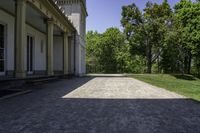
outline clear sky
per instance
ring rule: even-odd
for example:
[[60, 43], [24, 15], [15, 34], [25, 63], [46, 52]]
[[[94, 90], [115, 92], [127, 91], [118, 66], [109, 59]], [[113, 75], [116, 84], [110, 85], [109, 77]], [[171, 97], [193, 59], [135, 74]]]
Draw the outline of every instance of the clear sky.
[[[90, 30], [92, 30], [97, 31], [101, 33], [105, 31], [107, 28], [112, 27], [116, 27], [120, 28], [121, 26], [120, 22], [121, 18], [121, 13], [122, 9], [120, 8], [124, 5], [127, 5], [132, 3], [134, 2], [141, 10], [144, 9], [146, 2], [150, 0], [85, 0], [87, 1], [87, 8], [89, 16], [88, 15], [87, 22], [87, 31]], [[168, 1], [172, 7], [173, 6], [176, 5], [174, 4], [180, 1], [178, 0], [168, 0]], [[151, 0], [153, 2], [158, 3], [162, 3], [163, 0]]]

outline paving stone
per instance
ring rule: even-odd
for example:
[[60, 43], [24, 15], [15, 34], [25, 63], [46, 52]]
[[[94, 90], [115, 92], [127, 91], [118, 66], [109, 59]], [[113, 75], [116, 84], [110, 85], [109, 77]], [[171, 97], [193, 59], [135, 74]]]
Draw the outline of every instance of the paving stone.
[[126, 77], [105, 77], [88, 77], [76, 78], [69, 80], [63, 80], [38, 86], [36, 90], [28, 94], [0, 101], [0, 133], [196, 133], [200, 132], [200, 104], [175, 93], [156, 87], [150, 85], [134, 79]]

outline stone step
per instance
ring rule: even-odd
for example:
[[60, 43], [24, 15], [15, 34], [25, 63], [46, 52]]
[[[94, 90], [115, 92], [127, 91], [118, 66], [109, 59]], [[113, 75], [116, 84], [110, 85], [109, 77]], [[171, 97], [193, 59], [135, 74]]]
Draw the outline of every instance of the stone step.
[[60, 80], [61, 79], [65, 78], [70, 79], [68, 78], [73, 78], [73, 75], [56, 75], [54, 76], [40, 76], [28, 77], [23, 79], [9, 78], [5, 78], [0, 80], [0, 90], [16, 89], [20, 88], [21, 89], [26, 90], [27, 86], [29, 87], [33, 85], [39, 85], [37, 84], [47, 83]]
[[26, 80], [26, 84], [33, 85], [39, 84], [46, 83], [54, 81], [58, 81], [59, 79], [59, 77], [53, 77], [55, 76], [51, 77], [46, 77], [38, 78], [30, 79]]
[[12, 90], [7, 89], [9, 90], [0, 90], [0, 100], [2, 100], [13, 97], [20, 95], [21, 95], [32, 92], [32, 90], [17, 90], [13, 89], [15, 90], [11, 89]]
[[21, 80], [6, 80], [8, 81], [5, 80], [4, 82], [0, 82], [0, 90], [16, 89], [20, 88], [24, 85], [25, 81]]

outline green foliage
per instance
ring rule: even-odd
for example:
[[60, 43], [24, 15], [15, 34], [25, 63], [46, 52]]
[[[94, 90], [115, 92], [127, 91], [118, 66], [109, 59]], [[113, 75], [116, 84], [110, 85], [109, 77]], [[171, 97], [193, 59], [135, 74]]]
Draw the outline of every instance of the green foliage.
[[137, 56], [133, 57], [130, 53], [130, 47], [128, 43], [126, 41], [125, 36], [119, 29], [115, 28], [109, 28], [102, 34], [100, 34], [96, 32], [89, 31], [87, 34], [87, 69], [89, 73], [142, 73], [143, 71], [140, 66], [144, 66], [144, 62], [141, 57]]
[[145, 73], [143, 72], [152, 73], [187, 73], [200, 74], [200, 1], [192, 2], [189, 0], [182, 0], [174, 6], [174, 10], [172, 10], [167, 0], [163, 0], [162, 4], [147, 2], [144, 11], [140, 11], [138, 7], [134, 3], [130, 5], [122, 7], [122, 14], [121, 23], [123, 27], [123, 32], [116, 28], [109, 28], [102, 34], [91, 31], [87, 33], [87, 62], [88, 72], [107, 73]]
[[86, 55], [86, 62], [87, 68], [93, 69], [95, 69], [91, 71], [95, 71], [100, 72], [99, 69], [100, 71], [100, 65], [98, 61], [99, 59], [99, 55], [101, 51], [99, 48], [99, 47], [101, 44], [101, 38], [102, 38], [101, 34], [97, 33], [98, 32], [89, 31], [87, 34], [86, 39], [87, 43], [86, 52], [87, 50]]
[[[188, 0], [181, 0], [175, 7], [174, 13], [171, 9], [170, 6], [166, 0], [164, 0], [162, 4], [158, 4], [150, 2], [146, 2], [146, 7], [143, 12], [140, 12], [137, 6], [134, 4], [129, 5], [122, 8], [122, 18], [121, 22], [130, 44], [131, 48], [131, 55], [140, 55], [146, 57], [146, 72], [151, 73], [151, 71], [161, 73], [161, 72], [168, 73], [190, 73], [191, 66], [193, 61], [195, 62], [196, 68], [200, 67], [198, 61], [200, 57], [200, 42], [200, 28], [200, 2], [193, 3]], [[196, 58], [192, 58], [193, 55]]]
[[103, 72], [108, 73], [113, 73], [117, 72], [118, 66], [118, 61], [116, 57], [120, 50], [124, 42], [124, 37], [122, 33], [116, 28], [109, 28], [111, 29], [107, 29], [107, 31], [102, 35], [101, 46], [100, 44], [101, 52], [99, 56], [99, 62], [102, 66], [103, 68]]
[[[184, 46], [187, 52], [190, 55], [194, 57], [195, 62], [199, 62], [200, 60], [200, 22], [200, 4], [199, 2], [193, 3], [191, 1], [187, 0], [181, 0], [175, 7], [175, 15], [177, 19], [178, 21], [179, 19], [179, 23], [182, 27], [183, 32], [183, 36]], [[195, 64], [197, 68], [200, 67], [200, 65], [197, 63]], [[199, 74], [199, 71], [198, 72]]]
[[138, 7], [134, 4], [128, 6], [124, 6], [122, 9], [122, 18], [121, 22], [123, 27], [131, 46], [131, 52], [133, 55], [138, 54], [145, 57], [146, 59], [147, 68], [146, 72], [151, 73], [152, 69], [152, 64], [157, 60], [159, 60], [160, 54], [161, 54], [164, 43], [164, 37], [166, 33], [167, 29], [168, 23], [167, 23], [170, 19], [172, 12], [170, 7], [166, 0], [160, 5], [159, 5], [155, 3], [147, 2], [146, 7], [143, 13], [139, 11]]

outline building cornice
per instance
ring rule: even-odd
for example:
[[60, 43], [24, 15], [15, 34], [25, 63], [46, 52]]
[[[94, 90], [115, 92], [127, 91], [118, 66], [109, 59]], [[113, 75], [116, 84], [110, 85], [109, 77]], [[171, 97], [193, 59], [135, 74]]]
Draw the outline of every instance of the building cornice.
[[39, 11], [45, 16], [46, 16], [46, 19], [53, 19], [55, 25], [56, 25], [62, 30], [64, 31], [62, 32], [66, 32], [70, 31], [73, 32], [77, 32], [76, 29], [72, 23], [69, 19], [61, 9], [61, 7], [60, 7], [52, 0], [27, 0], [28, 4], [29, 2], [31, 6]]
[[66, 4], [77, 2], [79, 2], [82, 8], [83, 8], [83, 13], [84, 11], [86, 18], [88, 15], [86, 4], [86, 0], [75, 0], [77, 1], [73, 0], [53, 0], [51, 1], [58, 2], [58, 5], [62, 5], [61, 6], [65, 4], [66, 1], [68, 3]]
[[88, 15], [88, 14], [86, 6], [86, 0], [80, 0], [83, 6], [85, 14], [86, 14], [86, 18]]
[[66, 16], [65, 15], [61, 10], [57, 4], [52, 0], [47, 0], [52, 4], [50, 5], [54, 5], [53, 6], [56, 10], [65, 20], [69, 26], [73, 28], [73, 30], [77, 30], [76, 29], [68, 17]]

